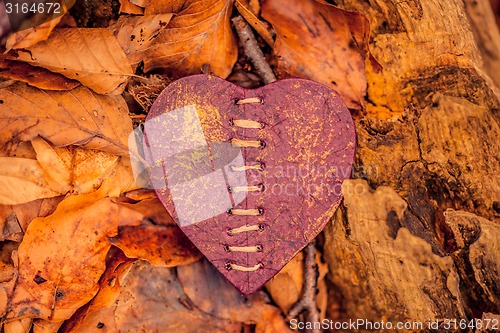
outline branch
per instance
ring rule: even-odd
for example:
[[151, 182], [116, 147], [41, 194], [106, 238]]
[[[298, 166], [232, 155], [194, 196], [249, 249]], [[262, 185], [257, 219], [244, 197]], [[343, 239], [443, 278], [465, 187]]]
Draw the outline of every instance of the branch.
[[243, 16], [235, 16], [232, 20], [238, 35], [241, 44], [244, 49], [245, 54], [252, 62], [255, 68], [257, 73], [265, 84], [268, 84], [277, 80], [263, 53], [258, 45], [257, 41], [250, 27], [242, 17]]
[[[302, 292], [303, 294], [299, 302], [296, 303], [289, 312], [287, 316], [287, 321], [297, 317], [302, 311], [307, 311], [306, 322], [316, 323], [320, 321], [320, 315], [316, 305], [316, 297], [317, 285], [318, 269], [316, 264], [315, 253], [316, 255], [315, 241], [311, 241], [305, 249], [304, 272], [304, 283]], [[312, 333], [318, 333], [322, 330], [312, 328], [309, 332]]]

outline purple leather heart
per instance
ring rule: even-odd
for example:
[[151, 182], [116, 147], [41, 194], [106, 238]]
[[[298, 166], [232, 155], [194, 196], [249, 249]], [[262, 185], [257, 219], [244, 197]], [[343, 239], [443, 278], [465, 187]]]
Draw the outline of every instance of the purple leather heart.
[[159, 198], [186, 235], [225, 277], [245, 295], [255, 291], [271, 278], [299, 251], [320, 233], [330, 219], [341, 201], [341, 182], [350, 176], [355, 150], [355, 130], [350, 113], [338, 95], [324, 85], [301, 79], [285, 79], [254, 90], [247, 90], [214, 76], [196, 75], [173, 82], [162, 92], [153, 105], [144, 125], [145, 156], [151, 167], [150, 173], [151, 181]]

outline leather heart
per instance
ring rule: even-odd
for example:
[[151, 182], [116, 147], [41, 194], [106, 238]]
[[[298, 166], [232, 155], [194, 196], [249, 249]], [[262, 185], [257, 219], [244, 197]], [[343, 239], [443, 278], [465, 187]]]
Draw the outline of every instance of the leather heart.
[[204, 75], [195, 75], [173, 82], [157, 98], [148, 115], [144, 127], [144, 154], [151, 168], [150, 175], [151, 183], [161, 201], [185, 234], [224, 276], [245, 295], [255, 291], [271, 278], [298, 252], [320, 233], [330, 219], [341, 201], [341, 182], [350, 176], [355, 147], [355, 130], [349, 111], [336, 93], [323, 85], [303, 79], [285, 79], [254, 90], [248, 90], [216, 77]]

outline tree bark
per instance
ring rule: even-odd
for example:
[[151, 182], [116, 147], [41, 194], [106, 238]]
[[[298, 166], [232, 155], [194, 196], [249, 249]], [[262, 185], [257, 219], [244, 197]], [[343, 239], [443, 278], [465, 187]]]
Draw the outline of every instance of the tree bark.
[[378, 73], [368, 68], [367, 112], [356, 119], [358, 145], [354, 178], [361, 178], [344, 183], [344, 203], [325, 232], [325, 256], [330, 269], [330, 319], [341, 320], [363, 318], [375, 321], [438, 321], [442, 326], [446, 319], [498, 318], [500, 311], [500, 177], [500, 95], [495, 83], [500, 84], [499, 60], [500, 40], [488, 0], [415, 0], [403, 1], [381, 0], [366, 1], [344, 0], [336, 3], [344, 9], [361, 11], [370, 19], [372, 29], [371, 50], [384, 69]]

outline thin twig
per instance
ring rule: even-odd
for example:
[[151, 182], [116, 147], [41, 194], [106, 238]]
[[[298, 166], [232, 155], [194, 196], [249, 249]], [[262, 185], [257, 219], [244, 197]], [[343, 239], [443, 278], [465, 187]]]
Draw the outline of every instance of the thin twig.
[[240, 40], [241, 45], [244, 49], [245, 54], [252, 62], [255, 68], [257, 73], [265, 84], [268, 84], [277, 80], [263, 53], [258, 45], [257, 41], [250, 27], [243, 18], [242, 16], [235, 16], [232, 20]]
[[[304, 272], [304, 282], [302, 290], [302, 298], [292, 308], [287, 315], [287, 319], [290, 320], [297, 317], [301, 312], [306, 311], [307, 316], [306, 319], [307, 322], [316, 323], [320, 322], [320, 314], [316, 304], [317, 279], [318, 275], [318, 270], [315, 256], [316, 254], [315, 241], [311, 241], [305, 249]], [[313, 328], [308, 333], [320, 333], [322, 330]]]

